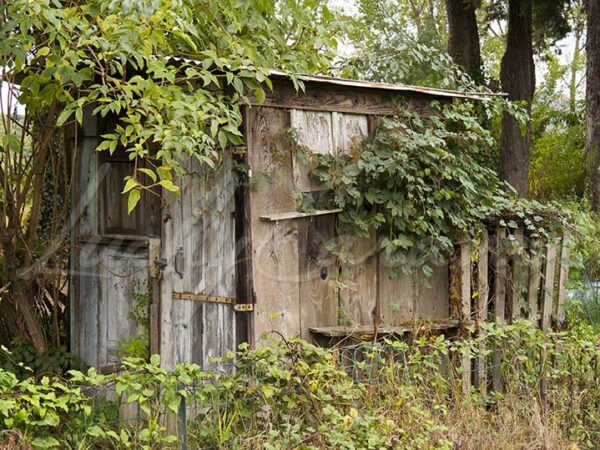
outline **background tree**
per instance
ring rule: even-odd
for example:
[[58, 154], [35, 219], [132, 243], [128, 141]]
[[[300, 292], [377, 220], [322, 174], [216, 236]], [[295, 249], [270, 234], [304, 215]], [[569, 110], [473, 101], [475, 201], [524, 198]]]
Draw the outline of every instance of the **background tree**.
[[[532, 0], [509, 0], [508, 30], [507, 35], [506, 51], [503, 57], [500, 74], [502, 90], [508, 94], [509, 101], [523, 101], [529, 112], [535, 88], [535, 68], [533, 58], [532, 31]], [[519, 196], [526, 197], [528, 192], [528, 179], [530, 136], [529, 126], [523, 131], [515, 118], [506, 112], [503, 117], [500, 141], [499, 164], [500, 176], [514, 188]]]
[[479, 82], [483, 81], [481, 54], [478, 25], [476, 15], [476, 10], [480, 3], [478, 0], [446, 0], [446, 8], [448, 20], [448, 52], [455, 62], [460, 66], [475, 80]]
[[585, 150], [589, 171], [591, 206], [596, 211], [600, 211], [600, 0], [587, 0], [587, 40], [586, 51], [587, 55], [586, 72], [586, 129]]

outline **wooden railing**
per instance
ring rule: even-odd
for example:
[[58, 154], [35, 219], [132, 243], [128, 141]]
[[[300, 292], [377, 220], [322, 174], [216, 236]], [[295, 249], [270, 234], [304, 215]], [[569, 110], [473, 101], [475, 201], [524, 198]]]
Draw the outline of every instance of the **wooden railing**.
[[[451, 265], [451, 313], [463, 323], [475, 323], [475, 327], [465, 327], [465, 336], [480, 332], [481, 323], [490, 322], [511, 323], [520, 319], [527, 319], [542, 330], [561, 329], [565, 323], [565, 310], [567, 299], [566, 283], [568, 279], [570, 250], [568, 233], [545, 240], [528, 236], [524, 228], [495, 227], [485, 231], [474, 241], [463, 239], [458, 245], [456, 257]], [[474, 384], [484, 391], [489, 385], [495, 390], [503, 390], [500, 369], [503, 359], [502, 350], [498, 348], [493, 351], [492, 365], [486, 361], [481, 350], [475, 360], [465, 355], [462, 360], [465, 390]]]

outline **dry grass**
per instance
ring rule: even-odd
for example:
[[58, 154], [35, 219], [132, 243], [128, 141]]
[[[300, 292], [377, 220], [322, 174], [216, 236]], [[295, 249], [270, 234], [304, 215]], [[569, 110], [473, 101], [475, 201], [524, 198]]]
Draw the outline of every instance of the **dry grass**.
[[549, 450], [574, 448], [571, 443], [563, 434], [560, 428], [547, 417], [543, 417], [538, 402], [534, 399], [525, 400], [510, 397], [502, 400], [498, 406], [488, 409], [476, 406], [470, 403], [464, 403], [452, 409], [448, 415], [448, 439], [454, 443], [456, 449], [473, 450], [489, 449], [500, 450]]

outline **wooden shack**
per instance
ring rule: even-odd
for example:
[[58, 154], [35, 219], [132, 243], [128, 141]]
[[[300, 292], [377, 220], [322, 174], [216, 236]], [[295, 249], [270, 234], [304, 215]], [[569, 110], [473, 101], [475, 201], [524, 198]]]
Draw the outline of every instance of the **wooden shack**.
[[[400, 102], [405, 107], [428, 112], [431, 100], [452, 101], [479, 99], [481, 95], [417, 87], [353, 81], [319, 76], [301, 77], [306, 91], [297, 93], [290, 79], [281, 74], [272, 74], [274, 89], [264, 101], [243, 107], [246, 149], [239, 157], [247, 166], [248, 183], [239, 183], [233, 167], [241, 162], [227, 154], [217, 173], [190, 160], [186, 177], [180, 181], [181, 196], [164, 191], [160, 197], [145, 195], [131, 216], [127, 214], [126, 197], [121, 194], [124, 176], [131, 173], [133, 163], [117, 151], [112, 155], [95, 151], [100, 135], [111, 129], [111, 123], [88, 114], [73, 140], [77, 170], [73, 206], [75, 211], [71, 279], [72, 350], [87, 364], [101, 368], [120, 362], [119, 345], [147, 327], [151, 352], [160, 354], [166, 367], [182, 362], [193, 362], [209, 368], [212, 357], [222, 356], [242, 342], [256, 343], [263, 333], [274, 330], [285, 336], [297, 335], [307, 339], [335, 335], [341, 324], [354, 327], [397, 326], [418, 319], [450, 319], [448, 265], [437, 267], [426, 284], [410, 276], [390, 278], [391, 269], [377, 250], [377, 236], [367, 239], [337, 236], [336, 210], [298, 212], [298, 193], [317, 193], [325, 188], [309, 178], [306, 166], [290, 148], [289, 129], [296, 130], [298, 142], [318, 152], [334, 154], [346, 153], [354, 142], [369, 137], [377, 117], [394, 114]], [[340, 238], [351, 240], [354, 259], [349, 271], [340, 272], [336, 259], [327, 251], [328, 244]]]

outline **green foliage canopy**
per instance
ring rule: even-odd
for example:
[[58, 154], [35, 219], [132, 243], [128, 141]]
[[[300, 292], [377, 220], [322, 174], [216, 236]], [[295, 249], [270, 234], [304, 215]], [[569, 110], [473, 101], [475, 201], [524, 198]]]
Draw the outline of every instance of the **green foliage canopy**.
[[[197, 0], [137, 2], [108, 0], [72, 1], [48, 0], [11, 0], [0, 5], [2, 40], [0, 44], [0, 65], [4, 68], [3, 79], [20, 83], [20, 100], [29, 115], [50, 115], [50, 123], [60, 126], [75, 120], [81, 124], [87, 107], [103, 117], [109, 114], [118, 115], [119, 121], [115, 131], [105, 135], [98, 149], [113, 152], [119, 147], [125, 148], [131, 159], [145, 158], [151, 162], [150, 169], [139, 167], [126, 184], [131, 210], [140, 196], [140, 190], [161, 186], [172, 191], [178, 191], [172, 176], [182, 171], [179, 161], [190, 155], [211, 166], [219, 163], [222, 149], [229, 145], [241, 144], [239, 104], [251, 93], [259, 99], [264, 97], [264, 89], [270, 88], [269, 69], [274, 67], [289, 72], [311, 72], [328, 67], [341, 25], [323, 2], [312, 0]], [[3, 145], [18, 146], [23, 142], [8, 134], [2, 136]], [[154, 154], [151, 149], [153, 145], [161, 146]]]

